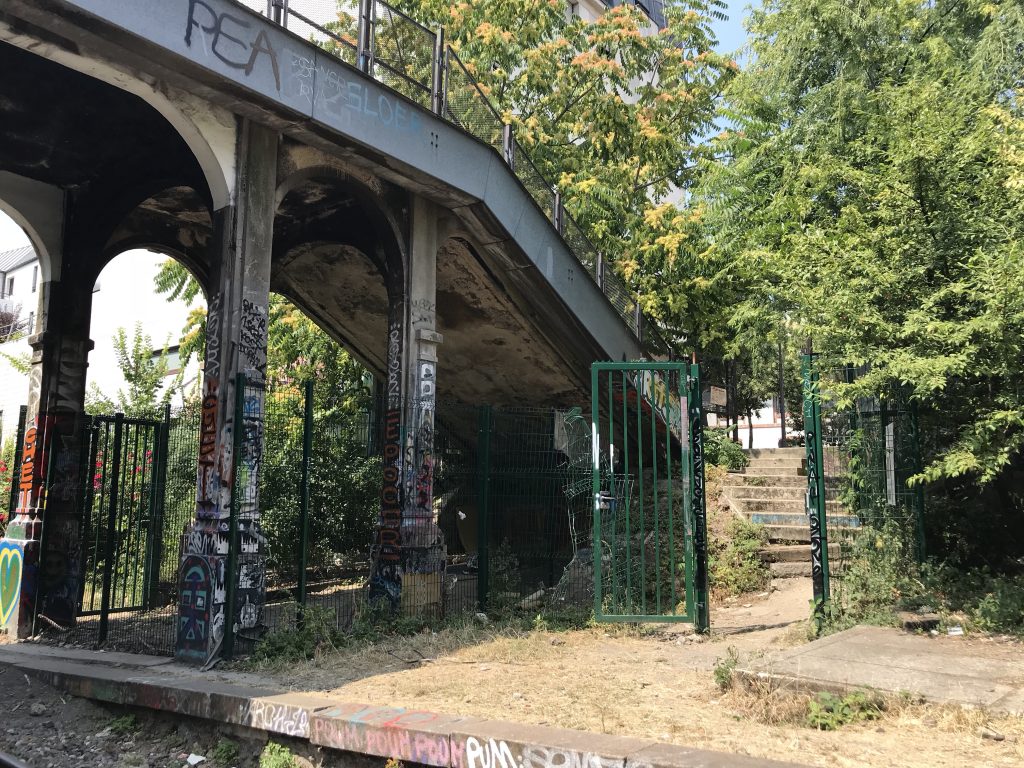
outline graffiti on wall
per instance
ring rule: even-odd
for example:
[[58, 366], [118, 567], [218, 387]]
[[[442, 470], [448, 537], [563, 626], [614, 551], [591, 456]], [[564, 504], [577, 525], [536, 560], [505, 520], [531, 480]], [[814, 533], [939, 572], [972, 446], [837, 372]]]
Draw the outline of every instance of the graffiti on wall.
[[[624, 761], [622, 757], [607, 757], [595, 752], [582, 752], [569, 748], [527, 744], [523, 745], [510, 744], [503, 740], [483, 739], [469, 736], [465, 738], [464, 763], [451, 762], [453, 767], [464, 768], [622, 768]], [[650, 768], [647, 763], [630, 758], [628, 762], [631, 768]]]
[[246, 20], [244, 16], [237, 16], [227, 13], [218, 13], [208, 4], [202, 0], [188, 0], [188, 13], [184, 41], [186, 46], [191, 47], [194, 38], [199, 39], [203, 50], [213, 55], [230, 68], [243, 71], [248, 78], [258, 65], [270, 68], [279, 92], [281, 86], [279, 66], [276, 53], [265, 30]]
[[265, 373], [267, 364], [267, 309], [247, 299], [243, 299], [239, 330], [239, 360], [240, 366], [251, 379], [257, 377], [261, 380]]
[[23, 570], [23, 547], [19, 543], [3, 539], [0, 543], [0, 626], [9, 631], [17, 626], [11, 621], [17, 619], [17, 613], [21, 600], [21, 593]]
[[[401, 596], [401, 568], [400, 564], [402, 548], [401, 531], [402, 511], [401, 448], [401, 335], [402, 321], [392, 316], [388, 331], [386, 398], [387, 404], [384, 419], [383, 454], [383, 478], [381, 508], [373, 551], [374, 565], [369, 584], [369, 600], [373, 605], [386, 601], [393, 612], [398, 609]], [[398, 314], [393, 305], [392, 314]]]

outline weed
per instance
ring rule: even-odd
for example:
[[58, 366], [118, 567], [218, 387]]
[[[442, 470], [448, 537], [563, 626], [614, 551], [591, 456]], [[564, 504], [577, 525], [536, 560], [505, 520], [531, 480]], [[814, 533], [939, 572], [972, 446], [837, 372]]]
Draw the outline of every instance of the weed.
[[745, 468], [749, 460], [740, 445], [732, 440], [725, 429], [704, 429], [704, 456], [707, 463], [724, 467], [730, 470], [739, 470]]
[[858, 722], [878, 719], [884, 710], [884, 703], [880, 698], [861, 691], [855, 691], [842, 696], [827, 692], [820, 692], [808, 702], [806, 722], [810, 727], [824, 731], [836, 730], [843, 726]]
[[727, 654], [725, 658], [717, 660], [713, 672], [714, 679], [717, 686], [723, 691], [727, 691], [732, 688], [734, 680], [734, 672], [739, 662], [738, 652], [735, 648], [730, 646], [727, 650]]
[[293, 768], [296, 764], [291, 750], [280, 744], [273, 742], [268, 742], [261, 754], [259, 760], [259, 768]]
[[395, 758], [388, 758], [385, 764], [384, 768], [404, 768], [404, 764], [399, 760]]
[[238, 760], [239, 754], [239, 749], [237, 743], [229, 739], [220, 739], [214, 748], [211, 755], [214, 762], [221, 766], [231, 766]]
[[117, 735], [124, 736], [137, 732], [142, 727], [135, 715], [131, 714], [126, 714], [113, 720], [109, 725], [111, 732]]
[[769, 485], [769, 478], [762, 476], [751, 475], [746, 477], [746, 484], [749, 486], [756, 486], [761, 487]]
[[727, 596], [762, 590], [770, 583], [771, 572], [769, 564], [763, 561], [758, 552], [768, 543], [767, 531], [763, 526], [752, 523], [743, 518], [735, 517], [728, 521], [725, 539], [712, 539], [709, 544], [709, 570], [711, 586], [718, 597]]

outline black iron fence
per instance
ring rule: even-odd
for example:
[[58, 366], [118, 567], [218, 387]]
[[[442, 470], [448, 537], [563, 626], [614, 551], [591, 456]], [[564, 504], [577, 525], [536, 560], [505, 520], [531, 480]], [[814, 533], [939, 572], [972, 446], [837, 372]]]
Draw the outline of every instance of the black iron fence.
[[445, 43], [443, 28], [429, 29], [383, 0], [237, 0], [342, 61], [359, 69], [389, 88], [456, 125], [494, 149], [505, 160], [535, 203], [563, 238], [585, 272], [591, 276], [629, 327], [658, 355], [669, 352], [654, 323], [644, 320], [634, 293], [613, 269], [603, 267], [602, 258], [581, 227], [566, 213], [555, 185], [538, 171], [526, 149], [516, 139], [512, 129], [454, 50]]

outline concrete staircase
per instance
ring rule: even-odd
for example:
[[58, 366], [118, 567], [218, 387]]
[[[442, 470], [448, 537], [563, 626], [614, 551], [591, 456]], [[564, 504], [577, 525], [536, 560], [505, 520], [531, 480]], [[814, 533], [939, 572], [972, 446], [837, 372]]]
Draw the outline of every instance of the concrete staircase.
[[[721, 491], [735, 513], [753, 522], [766, 526], [771, 544], [761, 555], [769, 561], [776, 576], [793, 576], [810, 575], [810, 529], [805, 507], [807, 484], [804, 448], [782, 448], [778, 449], [755, 449], [746, 452], [750, 463], [744, 470], [729, 473]], [[847, 513], [839, 501], [826, 501], [831, 554], [838, 556], [838, 544], [844, 536], [858, 529], [861, 523], [856, 516]]]

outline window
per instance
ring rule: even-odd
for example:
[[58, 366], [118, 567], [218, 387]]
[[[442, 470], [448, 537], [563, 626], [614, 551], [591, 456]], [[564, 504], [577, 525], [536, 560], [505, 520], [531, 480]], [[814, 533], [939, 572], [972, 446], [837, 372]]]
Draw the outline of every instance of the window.
[[38, 265], [33, 266], [32, 279], [31, 292], [34, 293], [37, 291], [38, 269]]
[[7, 282], [7, 291], [6, 293], [8, 297], [13, 296], [14, 277], [10, 277]]
[[29, 334], [33, 334], [35, 331], [35, 312], [30, 312], [28, 317], [28, 321], [26, 330]]

